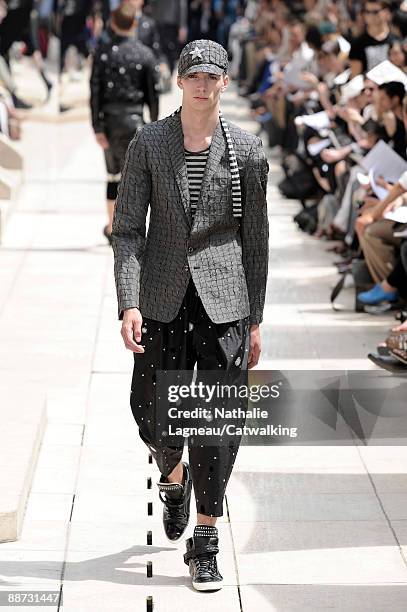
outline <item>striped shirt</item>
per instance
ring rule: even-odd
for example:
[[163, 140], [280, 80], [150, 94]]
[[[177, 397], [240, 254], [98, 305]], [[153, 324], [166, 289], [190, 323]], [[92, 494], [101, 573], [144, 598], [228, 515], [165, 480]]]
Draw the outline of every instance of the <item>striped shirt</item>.
[[210, 147], [200, 152], [191, 152], [185, 149], [185, 155], [190, 197], [190, 204], [192, 217], [194, 217], [196, 210], [201, 188], [202, 181], [206, 165]]

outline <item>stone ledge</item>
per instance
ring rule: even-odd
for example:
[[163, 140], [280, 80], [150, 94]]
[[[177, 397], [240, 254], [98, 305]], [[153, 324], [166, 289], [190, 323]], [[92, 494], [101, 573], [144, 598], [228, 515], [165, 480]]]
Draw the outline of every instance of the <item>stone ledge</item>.
[[0, 133], [0, 154], [1, 166], [9, 170], [23, 170], [23, 159], [21, 154], [14, 142], [4, 135]]
[[39, 386], [31, 383], [25, 387], [22, 383], [20, 389], [13, 387], [2, 380], [0, 384], [0, 417], [1, 421], [0, 440], [0, 542], [15, 541], [20, 537], [27, 502], [47, 421], [45, 394]]
[[20, 189], [23, 177], [21, 171], [17, 170], [7, 170], [1, 167], [0, 168], [0, 244], [1, 244], [4, 228], [8, 217], [14, 206], [17, 202]]

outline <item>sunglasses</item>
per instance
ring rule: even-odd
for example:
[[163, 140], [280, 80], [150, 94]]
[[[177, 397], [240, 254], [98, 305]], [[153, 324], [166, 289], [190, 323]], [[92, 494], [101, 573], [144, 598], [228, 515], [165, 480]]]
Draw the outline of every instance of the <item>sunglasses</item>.
[[364, 12], [367, 15], [373, 15], [377, 16], [383, 9], [381, 8], [379, 9], [372, 9], [374, 10], [365, 9]]

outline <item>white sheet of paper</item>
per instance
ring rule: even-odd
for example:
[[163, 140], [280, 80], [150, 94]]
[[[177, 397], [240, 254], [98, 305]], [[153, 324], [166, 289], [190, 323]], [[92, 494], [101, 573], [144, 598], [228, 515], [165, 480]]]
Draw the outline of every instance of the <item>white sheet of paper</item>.
[[321, 111], [313, 114], [300, 116], [299, 118], [303, 124], [316, 130], [320, 130], [323, 129], [328, 128], [330, 124], [330, 120], [328, 115], [325, 111]]
[[384, 215], [384, 218], [400, 223], [407, 223], [407, 206], [402, 206], [394, 210], [389, 212]]
[[309, 153], [312, 157], [317, 156], [322, 150], [331, 145], [331, 139], [327, 138], [314, 143], [311, 143], [307, 145], [307, 149]]
[[295, 88], [304, 90], [309, 89], [312, 87], [309, 83], [301, 79], [300, 75], [306, 68], [300, 69], [294, 66], [292, 67], [288, 64], [284, 72], [284, 80], [286, 84]]
[[345, 85], [348, 81], [351, 74], [351, 70], [350, 69], [346, 69], [346, 70], [335, 77], [334, 81], [333, 81], [335, 85], [340, 86]]
[[384, 199], [388, 194], [388, 190], [378, 185], [377, 184], [375, 178], [375, 170], [376, 169], [372, 168], [369, 172], [369, 181], [372, 189], [374, 193], [377, 197], [380, 200]]
[[361, 186], [366, 186], [370, 184], [369, 176], [361, 172], [358, 172], [356, 176], [357, 179]]
[[351, 45], [343, 36], [339, 36], [337, 40], [338, 43], [340, 48], [340, 51], [345, 54], [348, 55], [349, 51], [350, 51]]
[[385, 60], [376, 66], [367, 73], [366, 77], [379, 85], [392, 81], [402, 82], [407, 88], [407, 75], [399, 68], [391, 62], [389, 60]]
[[407, 162], [400, 156], [387, 144], [383, 141], [381, 139], [361, 161], [362, 167], [369, 172], [373, 168], [377, 175], [381, 175], [387, 182], [396, 183], [400, 177], [407, 169]]
[[348, 104], [349, 100], [361, 94], [364, 84], [364, 80], [362, 75], [358, 75], [341, 87], [341, 93], [340, 104]]

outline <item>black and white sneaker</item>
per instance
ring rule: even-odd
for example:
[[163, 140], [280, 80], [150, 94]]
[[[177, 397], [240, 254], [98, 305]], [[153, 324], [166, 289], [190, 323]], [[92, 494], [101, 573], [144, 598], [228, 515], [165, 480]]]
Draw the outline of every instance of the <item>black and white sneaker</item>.
[[188, 463], [183, 462], [184, 475], [183, 476], [183, 485], [176, 483], [171, 483], [162, 475], [158, 484], [160, 500], [164, 503], [163, 514], [163, 524], [165, 532], [169, 540], [178, 540], [184, 532], [188, 524], [190, 515], [190, 502], [192, 487], [192, 480], [190, 470]]
[[193, 537], [186, 539], [186, 547], [187, 551], [184, 555], [184, 563], [189, 566], [189, 571], [192, 578], [192, 584], [195, 589], [199, 591], [216, 591], [221, 589], [223, 585], [223, 578], [218, 569], [217, 564], [216, 555], [219, 551], [218, 542], [218, 531], [215, 526], [197, 525], [194, 530]]

